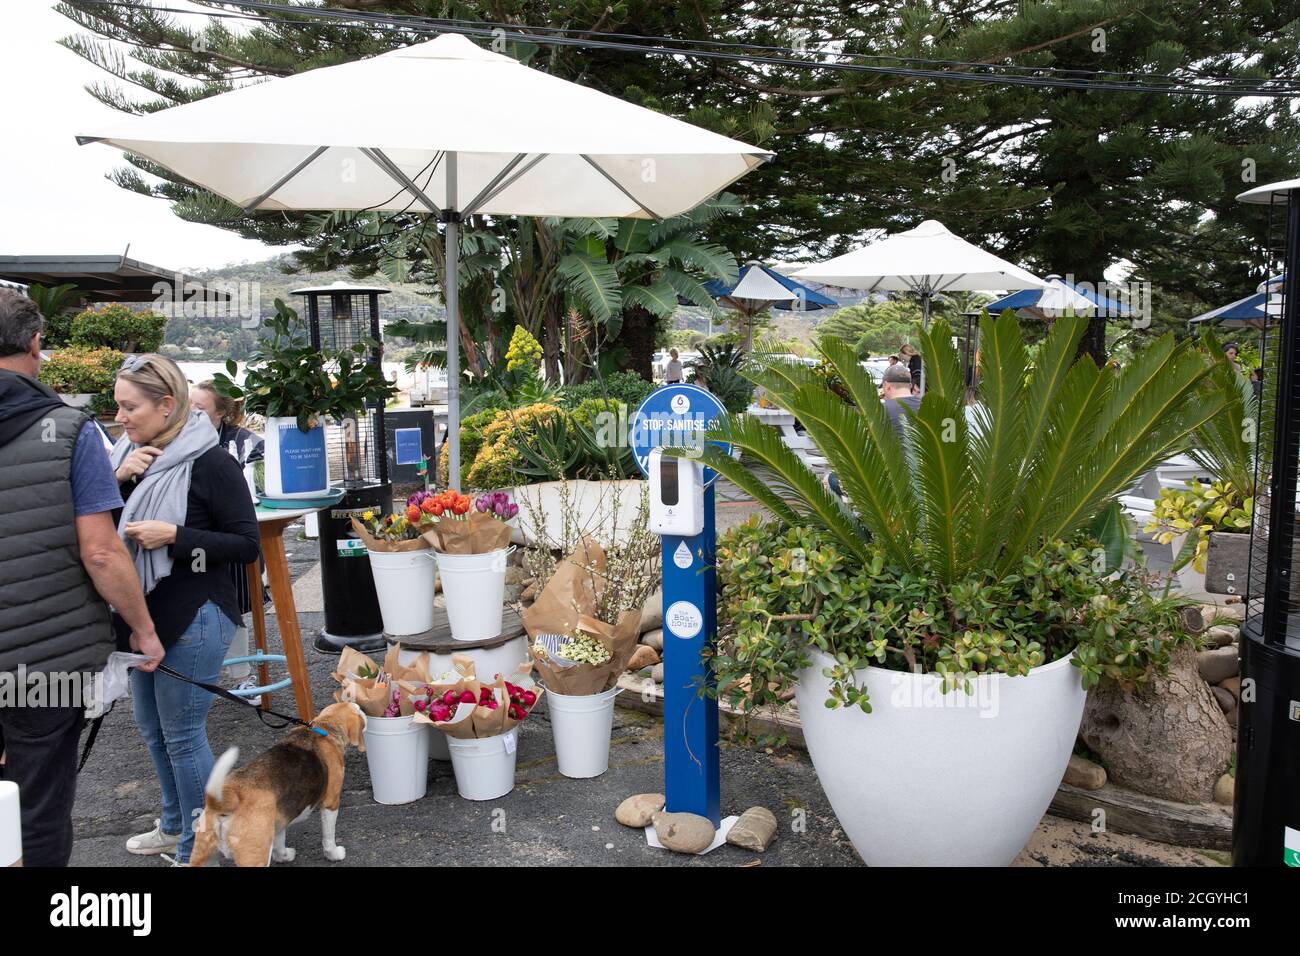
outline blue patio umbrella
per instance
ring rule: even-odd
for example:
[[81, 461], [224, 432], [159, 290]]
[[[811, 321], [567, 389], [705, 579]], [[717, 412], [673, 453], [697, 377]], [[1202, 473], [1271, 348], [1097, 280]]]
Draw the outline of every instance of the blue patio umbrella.
[[1268, 294], [1264, 292], [1259, 292], [1190, 319], [1191, 323], [1210, 323], [1223, 328], [1254, 328], [1261, 329], [1266, 325], [1268, 317], [1266, 310]]
[[730, 307], [744, 315], [746, 328], [745, 347], [752, 345], [752, 323], [755, 316], [770, 307], [792, 311], [814, 311], [839, 305], [836, 301], [758, 262], [748, 262], [741, 270], [737, 281], [731, 285], [716, 279], [703, 285], [706, 291], [722, 304]]
[[1045, 288], [1022, 289], [994, 301], [986, 306], [990, 314], [997, 314], [1007, 309], [1027, 312], [1039, 318], [1048, 318], [1068, 310], [1078, 314], [1094, 314], [1114, 317], [1131, 313], [1131, 309], [1116, 296], [1109, 294], [1099, 294], [1086, 285], [1078, 285], [1067, 282], [1058, 275], [1048, 275]]

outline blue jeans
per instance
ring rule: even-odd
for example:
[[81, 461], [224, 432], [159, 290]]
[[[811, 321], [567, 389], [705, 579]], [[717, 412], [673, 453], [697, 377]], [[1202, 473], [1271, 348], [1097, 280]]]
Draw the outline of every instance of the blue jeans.
[[[161, 673], [132, 670], [132, 692], [135, 717], [160, 780], [162, 796], [161, 827], [164, 833], [182, 835], [177, 848], [177, 861], [187, 863], [194, 840], [193, 822], [203, 807], [205, 786], [215, 760], [206, 733], [206, 718], [214, 696], [207, 691]], [[236, 626], [211, 600], [201, 607], [190, 625], [165, 654], [164, 663], [178, 673], [207, 683], [216, 683]]]

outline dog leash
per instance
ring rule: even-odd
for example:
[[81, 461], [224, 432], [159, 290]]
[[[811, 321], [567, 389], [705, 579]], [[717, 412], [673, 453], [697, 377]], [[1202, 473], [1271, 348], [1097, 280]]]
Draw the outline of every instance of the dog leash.
[[[254, 711], [265, 726], [278, 730], [293, 725], [303, 726], [315, 733], [328, 738], [329, 732], [295, 716], [255, 707]], [[249, 706], [248, 699], [239, 696], [219, 686], [190, 678], [177, 672], [161, 662], [155, 670], [176, 679], [200, 688], [213, 694], [238, 703], [247, 710]], [[106, 713], [93, 719], [78, 767], [78, 773], [84, 768]], [[279, 718], [284, 723], [276, 724], [268, 722], [267, 717]]]

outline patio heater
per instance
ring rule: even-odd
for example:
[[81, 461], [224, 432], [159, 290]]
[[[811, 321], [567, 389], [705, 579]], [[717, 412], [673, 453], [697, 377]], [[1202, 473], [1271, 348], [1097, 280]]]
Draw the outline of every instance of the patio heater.
[[1239, 200], [1269, 206], [1269, 255], [1282, 261], [1287, 269], [1284, 283], [1268, 300], [1261, 338], [1261, 361], [1265, 379], [1259, 405], [1256, 462], [1257, 495], [1251, 536], [1246, 618], [1240, 643], [1242, 687], [1239, 714], [1234, 812], [1233, 863], [1239, 866], [1300, 866], [1300, 560], [1300, 499], [1296, 498], [1300, 468], [1300, 179], [1256, 188], [1238, 196]]
[[[351, 527], [351, 518], [370, 510], [387, 514], [392, 507], [392, 486], [389, 480], [383, 403], [376, 403], [357, 411], [355, 419], [326, 423], [326, 450], [334, 485], [344, 488], [343, 500], [319, 516], [319, 541], [325, 626], [314, 641], [316, 649], [325, 653], [339, 653], [347, 645], [364, 652], [384, 649], [383, 625], [367, 552]], [[377, 343], [368, 350], [367, 362], [381, 367], [379, 296], [390, 290], [337, 282], [327, 286], [294, 290], [292, 294], [304, 296], [312, 348], [342, 349], [367, 339]]]

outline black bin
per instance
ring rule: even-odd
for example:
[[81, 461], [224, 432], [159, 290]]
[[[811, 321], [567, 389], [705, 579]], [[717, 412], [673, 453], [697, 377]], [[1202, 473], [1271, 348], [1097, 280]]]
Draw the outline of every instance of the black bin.
[[384, 649], [383, 626], [367, 550], [351, 527], [351, 518], [369, 511], [384, 515], [392, 509], [392, 483], [369, 483], [346, 489], [343, 499], [333, 507], [319, 513], [319, 541], [325, 626], [315, 642], [316, 649], [328, 653], [339, 653], [343, 646], [351, 646], [362, 652]]

